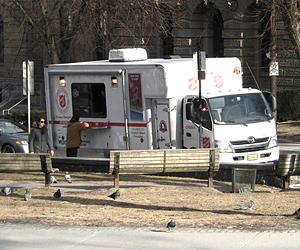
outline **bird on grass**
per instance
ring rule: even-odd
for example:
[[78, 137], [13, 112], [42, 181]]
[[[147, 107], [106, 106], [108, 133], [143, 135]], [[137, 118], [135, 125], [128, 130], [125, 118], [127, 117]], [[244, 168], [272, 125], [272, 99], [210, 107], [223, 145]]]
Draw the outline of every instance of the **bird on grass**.
[[61, 192], [59, 188], [53, 195], [55, 198], [60, 198], [61, 196]]
[[31, 194], [29, 190], [30, 189], [26, 189], [26, 191], [24, 195], [24, 200], [27, 201], [30, 199], [31, 199]]
[[169, 229], [167, 230], [171, 230], [174, 229], [176, 225], [174, 220], [170, 220], [167, 224], [167, 226], [165, 226]]
[[57, 181], [55, 177], [54, 176], [50, 176], [50, 182], [53, 183], [57, 183]]
[[120, 196], [120, 192], [118, 188], [115, 192], [107, 196], [110, 198], [114, 199], [115, 200], [119, 198]]
[[1, 190], [6, 196], [9, 195], [17, 190], [17, 189], [9, 187], [5, 187], [2, 189]]
[[300, 206], [293, 214], [293, 215], [297, 215], [300, 211]]
[[296, 218], [299, 219], [300, 219], [300, 206], [293, 214], [293, 216], [296, 215]]
[[239, 208], [242, 210], [251, 210], [254, 206], [254, 202], [255, 201], [251, 200], [250, 201], [245, 203], [242, 207]]
[[70, 174], [67, 172], [65, 174], [65, 179], [68, 183], [72, 183]]

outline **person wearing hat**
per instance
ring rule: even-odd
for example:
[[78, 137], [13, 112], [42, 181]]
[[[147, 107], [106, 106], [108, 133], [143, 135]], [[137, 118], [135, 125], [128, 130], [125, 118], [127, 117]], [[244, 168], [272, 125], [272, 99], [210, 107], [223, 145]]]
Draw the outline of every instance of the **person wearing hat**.
[[79, 115], [75, 114], [74, 114], [70, 121], [68, 122], [67, 127], [67, 132], [66, 149], [66, 153], [67, 157], [77, 157], [77, 153], [79, 148], [80, 148], [81, 142], [81, 131], [89, 127], [89, 124], [86, 122], [79, 122]]

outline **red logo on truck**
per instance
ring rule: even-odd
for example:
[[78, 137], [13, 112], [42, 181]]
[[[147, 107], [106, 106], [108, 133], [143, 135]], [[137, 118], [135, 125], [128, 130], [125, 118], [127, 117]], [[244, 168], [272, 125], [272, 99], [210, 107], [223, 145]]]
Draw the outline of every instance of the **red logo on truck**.
[[62, 108], [64, 108], [66, 106], [66, 102], [65, 95], [59, 95], [59, 103]]
[[211, 147], [210, 144], [210, 138], [208, 137], [204, 137], [203, 139], [202, 137], [203, 147], [204, 148], [210, 148]]
[[64, 114], [68, 111], [69, 107], [69, 102], [68, 94], [66, 90], [62, 88], [60, 88], [57, 90], [56, 97], [56, 106], [59, 112], [63, 114]]
[[197, 80], [193, 78], [189, 78], [188, 81], [188, 88], [193, 91], [193, 90], [197, 89], [198, 83], [197, 85]]
[[214, 83], [216, 88], [221, 88], [223, 85], [223, 76], [217, 75], [219, 76], [214, 76]]
[[159, 130], [163, 133], [167, 132], [167, 125], [165, 121], [163, 120], [161, 120], [159, 126]]

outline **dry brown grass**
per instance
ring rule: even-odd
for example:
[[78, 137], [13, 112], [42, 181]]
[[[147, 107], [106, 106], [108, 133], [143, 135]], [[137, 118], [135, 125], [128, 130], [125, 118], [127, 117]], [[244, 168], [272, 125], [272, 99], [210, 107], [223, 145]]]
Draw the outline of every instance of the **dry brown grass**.
[[[63, 172], [55, 175], [58, 180], [58, 184], [54, 184], [49, 188], [43, 188], [43, 174], [31, 174], [25, 173], [20, 180], [20, 174], [0, 174], [2, 181], [0, 186], [9, 185], [14, 186], [17, 179], [23, 186], [10, 196], [0, 195], [1, 222], [12, 223], [32, 223], [66, 225], [111, 226], [137, 226], [164, 227], [170, 219], [174, 219], [178, 226], [185, 227], [250, 228], [263, 229], [286, 228], [293, 228], [298, 227], [299, 221], [292, 214], [299, 206], [299, 190], [293, 190], [284, 191], [269, 186], [257, 185], [254, 193], [246, 194], [230, 193], [231, 183], [214, 181], [215, 188], [206, 188], [206, 181], [193, 178], [129, 175], [121, 175], [121, 197], [115, 201], [106, 196], [116, 190], [112, 186], [112, 175], [84, 173], [72, 173], [73, 184], [65, 183]], [[242, 205], [251, 199], [255, 200], [255, 207], [251, 210], [238, 210]], [[23, 198], [27, 184], [31, 186], [32, 199], [26, 202]], [[62, 198], [54, 199], [53, 194], [59, 187], [62, 192]]]
[[[5, 223], [28, 223], [68, 225], [111, 226], [136, 226], [165, 227], [169, 219], [174, 219], [178, 226], [185, 227], [250, 228], [262, 229], [299, 228], [300, 221], [291, 215], [300, 205], [299, 190], [288, 190], [284, 191], [270, 186], [257, 185], [254, 193], [247, 194], [231, 193], [231, 183], [214, 181], [215, 188], [206, 188], [206, 180], [190, 178], [136, 175], [121, 175], [121, 197], [115, 201], [106, 196], [116, 190], [112, 188], [113, 180], [112, 175], [96, 173], [71, 173], [73, 182], [69, 184], [64, 181], [64, 173], [55, 173], [58, 183], [48, 188], [44, 188], [44, 177], [42, 173], [9, 174], [0, 173], [0, 187], [9, 186], [18, 186], [18, 190], [9, 196], [0, 195], [0, 222]], [[279, 142], [298, 142], [300, 138], [300, 127], [298, 122], [291, 123], [280, 123], [278, 127]], [[237, 209], [252, 198], [256, 202], [253, 210], [246, 211]], [[23, 198], [27, 186], [32, 194], [32, 199], [26, 202]], [[62, 192], [62, 198], [54, 199], [53, 194], [59, 187]]]

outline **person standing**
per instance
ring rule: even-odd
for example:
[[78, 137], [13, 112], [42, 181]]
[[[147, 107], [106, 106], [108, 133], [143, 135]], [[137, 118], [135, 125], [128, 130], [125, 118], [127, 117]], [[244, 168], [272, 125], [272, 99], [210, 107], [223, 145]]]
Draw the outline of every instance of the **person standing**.
[[66, 153], [67, 157], [77, 157], [77, 153], [79, 148], [80, 148], [81, 142], [81, 131], [89, 127], [89, 124], [86, 122], [79, 122], [79, 115], [75, 114], [68, 123], [67, 126], [67, 132], [66, 149]]
[[38, 121], [33, 123], [33, 127], [30, 133], [29, 140], [29, 151], [31, 154], [36, 153], [46, 153], [50, 152], [51, 157], [52, 156], [54, 155], [54, 151], [52, 146], [50, 140], [48, 133], [48, 127], [45, 123], [45, 119], [41, 117], [36, 120]]

